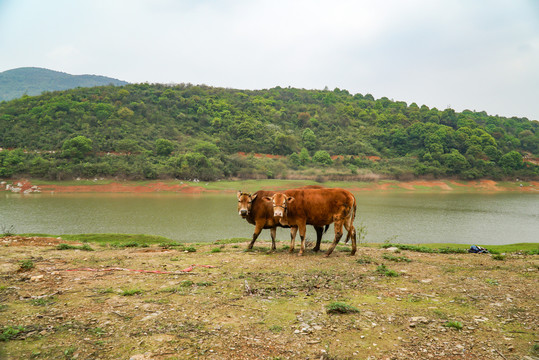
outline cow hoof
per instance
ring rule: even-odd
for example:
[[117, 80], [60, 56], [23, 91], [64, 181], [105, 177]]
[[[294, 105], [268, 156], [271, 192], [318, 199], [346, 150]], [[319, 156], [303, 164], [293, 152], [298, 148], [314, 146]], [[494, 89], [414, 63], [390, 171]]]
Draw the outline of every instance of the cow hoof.
[[331, 255], [329, 254], [325, 254], [324, 257], [327, 258]]
[[303, 256], [303, 254], [304, 253], [300, 252], [299, 251], [298, 256]]
[[314, 253], [315, 252], [317, 252], [321, 249], [317, 248], [313, 248]]
[[350, 256], [355, 256], [356, 252], [354, 251], [353, 250], [350, 254]]

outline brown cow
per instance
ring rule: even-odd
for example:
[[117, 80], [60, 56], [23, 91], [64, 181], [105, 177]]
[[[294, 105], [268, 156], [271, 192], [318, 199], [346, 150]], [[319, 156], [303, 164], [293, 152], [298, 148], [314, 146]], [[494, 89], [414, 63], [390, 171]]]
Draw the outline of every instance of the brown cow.
[[291, 241], [290, 252], [294, 250], [295, 234], [299, 229], [301, 240], [301, 246], [299, 255], [303, 255], [305, 248], [305, 233], [307, 224], [319, 227], [326, 226], [334, 222], [335, 233], [335, 237], [333, 242], [325, 255], [326, 257], [330, 255], [340, 240], [343, 234], [342, 228], [345, 227], [348, 233], [346, 242], [350, 237], [352, 240], [352, 248], [351, 255], [355, 255], [356, 251], [356, 235], [353, 223], [356, 211], [356, 202], [355, 198], [349, 191], [337, 188], [333, 189], [296, 189], [288, 190], [283, 193], [276, 193], [272, 196], [265, 196], [264, 200], [273, 206], [273, 215], [280, 220], [281, 225], [286, 225], [291, 226]]
[[[273, 214], [273, 208], [271, 204], [262, 200], [265, 197], [271, 197], [276, 193], [272, 191], [266, 191], [260, 190], [253, 194], [245, 193], [238, 191], [237, 195], [238, 199], [238, 214], [245, 219], [251, 224], [255, 225], [255, 229], [250, 243], [247, 248], [251, 250], [262, 229], [270, 229], [272, 241], [272, 250], [276, 250], [275, 238], [276, 236], [276, 227], [290, 227], [281, 225], [278, 218], [275, 218]], [[317, 236], [317, 242], [314, 251], [319, 251], [322, 237], [324, 231], [323, 227], [318, 227], [314, 226]], [[327, 231], [327, 226], [325, 230]]]

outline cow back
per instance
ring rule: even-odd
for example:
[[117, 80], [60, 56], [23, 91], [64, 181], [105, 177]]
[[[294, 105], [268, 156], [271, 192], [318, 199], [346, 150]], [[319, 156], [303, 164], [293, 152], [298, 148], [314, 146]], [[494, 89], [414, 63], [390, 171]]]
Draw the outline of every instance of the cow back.
[[288, 204], [287, 215], [288, 224], [293, 225], [303, 221], [307, 224], [318, 226], [330, 225], [333, 222], [336, 215], [346, 216], [351, 211], [355, 208], [355, 198], [350, 192], [344, 189], [338, 188], [304, 189], [293, 189], [283, 192], [288, 196], [294, 197], [294, 200]]

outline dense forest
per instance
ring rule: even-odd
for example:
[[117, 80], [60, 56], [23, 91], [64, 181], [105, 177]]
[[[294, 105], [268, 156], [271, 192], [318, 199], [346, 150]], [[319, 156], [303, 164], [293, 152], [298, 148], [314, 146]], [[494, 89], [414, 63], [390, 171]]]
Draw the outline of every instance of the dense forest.
[[[517, 117], [509, 118], [489, 115], [485, 112], [444, 110], [382, 98], [374, 99], [372, 95], [352, 94], [345, 90], [310, 90], [277, 87], [272, 89], [252, 91], [189, 85], [132, 84], [123, 86], [105, 86], [44, 93], [36, 97], [27, 96], [0, 104], [0, 178], [25, 176], [48, 179], [115, 177], [130, 179], [146, 179], [167, 178], [213, 180], [224, 178], [315, 178], [364, 179], [379, 177], [402, 179], [447, 177], [465, 179], [489, 178], [496, 179], [535, 179], [539, 177], [539, 167], [533, 163], [539, 155], [539, 122]], [[274, 156], [260, 156], [256, 154], [270, 154]]]

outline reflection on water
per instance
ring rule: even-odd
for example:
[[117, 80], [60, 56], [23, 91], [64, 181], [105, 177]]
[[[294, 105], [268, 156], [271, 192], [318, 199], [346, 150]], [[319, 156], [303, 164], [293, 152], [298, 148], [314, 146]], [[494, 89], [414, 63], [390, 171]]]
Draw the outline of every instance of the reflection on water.
[[[76, 234], [81, 233], [122, 233], [162, 235], [182, 242], [203, 242], [235, 237], [251, 237], [254, 227], [237, 215], [235, 194], [218, 195], [212, 194], [195, 195], [173, 194], [34, 194], [28, 195], [1, 193], [0, 198], [0, 226], [14, 225], [16, 233]], [[539, 238], [539, 197], [535, 194], [506, 193], [498, 194], [465, 194], [443, 193], [434, 194], [402, 193], [355, 193], [358, 203], [356, 227], [363, 223], [367, 229], [367, 242], [382, 242], [389, 239], [405, 243], [427, 243], [504, 244], [520, 242], [537, 242]], [[288, 241], [289, 230], [279, 229], [277, 233], [278, 239]], [[311, 241], [317, 237], [310, 226], [307, 235]], [[269, 230], [264, 230], [260, 239], [270, 239]], [[333, 226], [323, 238], [327, 240], [332, 238]]]

